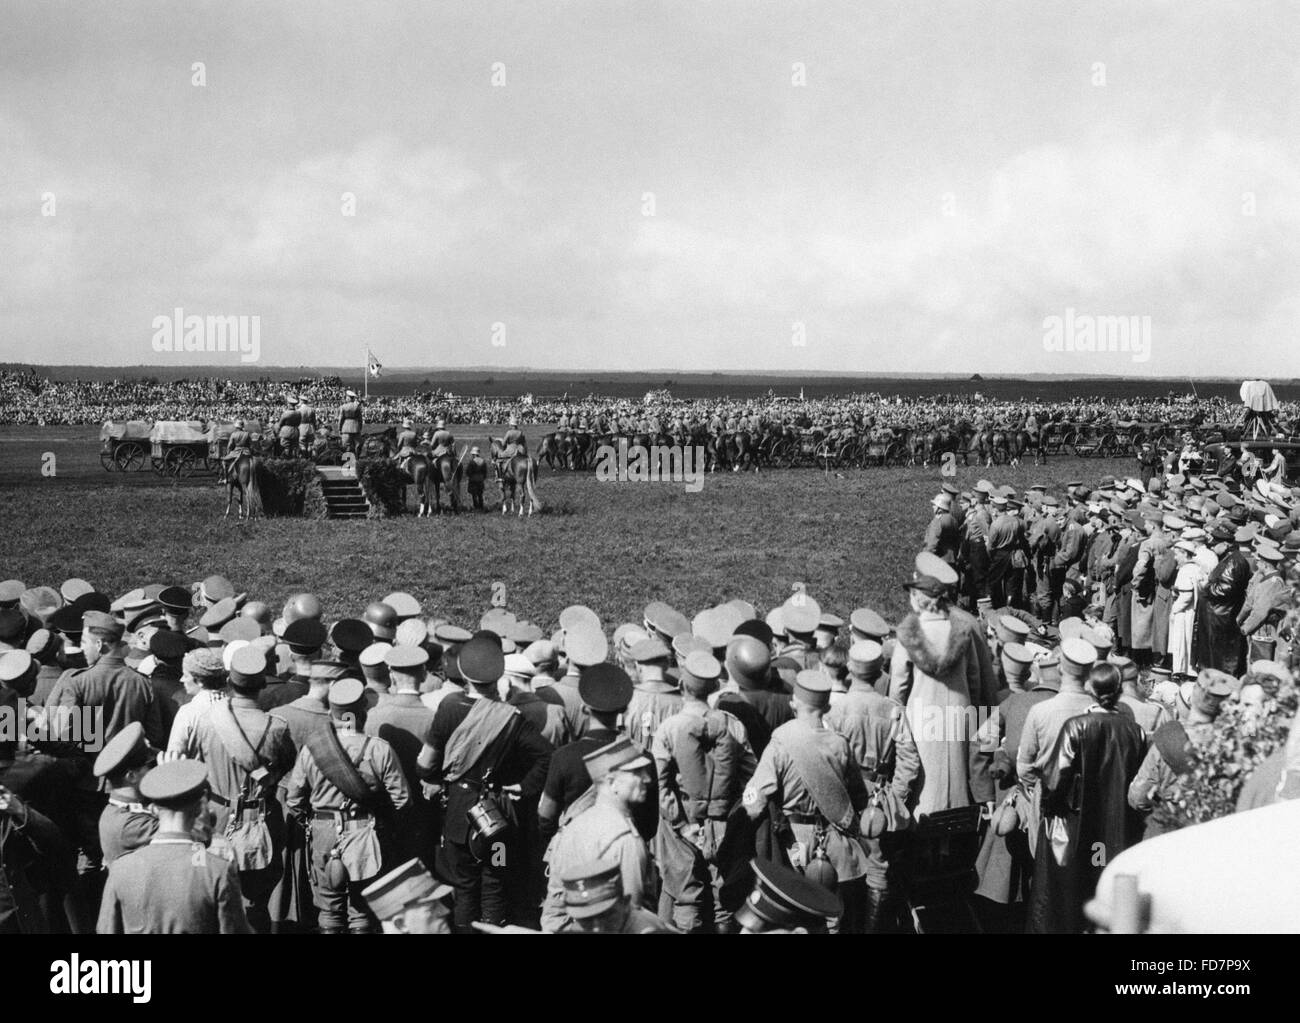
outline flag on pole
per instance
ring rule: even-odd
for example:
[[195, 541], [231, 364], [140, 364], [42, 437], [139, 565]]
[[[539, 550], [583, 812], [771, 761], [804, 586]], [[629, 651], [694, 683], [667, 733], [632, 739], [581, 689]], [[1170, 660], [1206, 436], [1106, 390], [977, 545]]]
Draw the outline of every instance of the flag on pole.
[[367, 348], [368, 372], [371, 377], [378, 378], [381, 376], [382, 365], [371, 352]]

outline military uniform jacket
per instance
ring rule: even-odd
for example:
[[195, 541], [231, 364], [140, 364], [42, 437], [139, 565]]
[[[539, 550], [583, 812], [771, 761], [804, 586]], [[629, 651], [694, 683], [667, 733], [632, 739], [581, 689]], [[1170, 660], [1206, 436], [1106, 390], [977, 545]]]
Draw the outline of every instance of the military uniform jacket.
[[556, 917], [551, 910], [558, 900], [562, 905], [562, 885], [560, 879], [569, 870], [596, 860], [619, 864], [625, 894], [636, 907], [648, 902], [654, 897], [655, 884], [654, 869], [646, 842], [640, 836], [633, 821], [612, 804], [599, 799], [594, 805], [571, 821], [559, 836], [552, 851], [549, 870], [547, 909], [542, 919], [543, 930], [558, 930], [568, 920], [567, 916]]
[[102, 745], [106, 744], [130, 723], [139, 722], [143, 725], [146, 737], [154, 746], [163, 747], [167, 738], [162, 726], [161, 712], [149, 680], [126, 665], [122, 656], [112, 655], [101, 658], [94, 666], [72, 673], [65, 674], [60, 695], [60, 706], [66, 708], [93, 708], [103, 714], [103, 732], [95, 737]]
[[[757, 761], [741, 721], [726, 711], [711, 709], [703, 714], [695, 707], [685, 705], [679, 712], [665, 719], [655, 731], [651, 751], [659, 775], [666, 789], [679, 788], [684, 801], [694, 799], [708, 802], [725, 801], [726, 807], [722, 814], [709, 814], [722, 820], [738, 800], [745, 785], [755, 772]], [[705, 718], [724, 730], [729, 742], [734, 745], [735, 772], [732, 777], [721, 780], [714, 778], [714, 791], [710, 793], [686, 791], [682, 767], [678, 760], [677, 751], [686, 733], [691, 729], [694, 719]]]
[[[338, 738], [343, 750], [373, 793], [387, 796], [386, 802], [393, 811], [400, 811], [408, 805], [410, 794], [402, 769], [392, 748], [383, 740], [338, 727]], [[318, 767], [309, 747], [304, 746], [299, 751], [292, 771], [285, 784], [286, 804], [290, 810], [303, 815], [308, 811], [339, 811], [356, 807]]]
[[147, 845], [157, 833], [159, 824], [156, 816], [139, 803], [111, 795], [108, 802], [101, 814], [98, 825], [98, 831], [105, 864], [109, 865], [127, 853]]
[[523, 716], [532, 723], [547, 741], [557, 748], [569, 742], [572, 736], [564, 705], [545, 700], [534, 692], [516, 692], [511, 694], [507, 702], [518, 709]]
[[[757, 817], [770, 799], [788, 817], [798, 815], [791, 824], [795, 837], [806, 846], [811, 846], [813, 826], [797, 822], [801, 818], [809, 818], [818, 813], [818, 808], [803, 779], [799, 774], [789, 747], [796, 743], [810, 743], [816, 746], [833, 771], [843, 782], [855, 810], [860, 812], [867, 804], [869, 796], [848, 741], [844, 736], [827, 728], [815, 730], [803, 721], [796, 718], [776, 729], [743, 796], [743, 802], [750, 817]], [[866, 872], [866, 854], [858, 838], [831, 827], [826, 830], [826, 853], [841, 882], [862, 877]]]
[[[295, 748], [285, 722], [258, 709], [254, 700], [236, 695], [229, 698], [229, 705], [240, 728], [275, 782], [289, 773], [295, 762]], [[210, 786], [213, 792], [232, 805], [244, 791], [250, 775], [235, 760], [227, 749], [208, 714], [197, 720], [185, 740], [180, 752], [188, 758], [202, 760], [208, 768]]]
[[666, 683], [640, 683], [635, 686], [628, 708], [624, 713], [625, 726], [632, 741], [645, 748], [649, 748], [656, 729], [663, 720], [680, 710], [683, 701], [680, 692]]
[[[520, 804], [535, 806], [544, 785], [553, 748], [531, 723], [523, 718], [518, 726], [502, 731], [458, 781], [448, 786], [444, 835], [449, 841], [465, 843], [469, 836], [468, 810], [479, 798], [483, 774], [496, 764], [492, 782], [501, 785], [520, 785]], [[458, 692], [446, 697], [439, 705], [424, 742], [435, 751], [431, 775], [436, 782], [442, 782], [443, 756], [451, 736], [468, 715], [475, 699], [467, 694]]]
[[420, 792], [417, 762], [424, 738], [434, 719], [434, 712], [423, 704], [418, 694], [402, 692], [385, 696], [366, 716], [365, 733], [382, 739], [392, 747], [414, 796], [418, 797]]
[[933, 553], [950, 564], [955, 563], [960, 542], [960, 533], [956, 519], [949, 513], [941, 513], [932, 517], [928, 526], [923, 547], [925, 551]]
[[148, 845], [112, 862], [103, 895], [96, 931], [101, 934], [251, 933], [242, 903], [238, 874], [232, 863], [209, 852], [187, 835], [170, 832], [158, 832]]
[[739, 719], [745, 728], [756, 757], [761, 757], [775, 729], [792, 719], [793, 715], [788, 694], [767, 689], [740, 687], [736, 690], [720, 693], [715, 705], [718, 709], [727, 711]]
[[588, 711], [579, 694], [577, 676], [566, 674], [549, 685], [545, 685], [536, 690], [536, 695], [545, 702], [562, 705], [571, 738], [578, 738], [585, 734], [590, 722]]
[[[583, 757], [616, 740], [624, 733], [616, 730], [592, 728], [582, 737], [556, 749], [550, 761], [543, 791], [556, 805], [562, 813], [591, 787], [592, 782]], [[634, 823], [642, 837], [648, 841], [652, 839], [657, 831], [659, 818], [657, 803], [657, 776], [652, 762], [649, 770], [652, 775], [646, 801], [632, 809]], [[555, 824], [542, 824], [542, 838], [547, 841], [554, 832]]]
[[[918, 775], [920, 762], [901, 703], [878, 693], [869, 685], [855, 681], [844, 698], [826, 715], [825, 726], [846, 738], [869, 792], [873, 791], [876, 785], [891, 778], [895, 772], [896, 758], [904, 761], [899, 779]], [[895, 790], [906, 801], [908, 792]]]
[[362, 411], [360, 401], [347, 401], [340, 407], [339, 424], [340, 432], [344, 434], [355, 434], [361, 432], [362, 422]]

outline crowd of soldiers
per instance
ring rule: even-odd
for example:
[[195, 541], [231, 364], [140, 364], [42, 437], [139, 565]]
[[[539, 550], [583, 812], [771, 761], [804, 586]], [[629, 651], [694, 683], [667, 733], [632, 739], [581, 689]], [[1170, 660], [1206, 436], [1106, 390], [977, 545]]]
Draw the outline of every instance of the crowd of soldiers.
[[[370, 424], [426, 423], [501, 424], [511, 421], [562, 431], [588, 431], [597, 435], [631, 431], [660, 435], [747, 430], [756, 434], [773, 427], [818, 431], [824, 435], [863, 433], [877, 427], [898, 431], [931, 430], [946, 424], [967, 423], [1018, 429], [1028, 424], [1066, 423], [1113, 429], [1124, 423], [1188, 424], [1193, 423], [1240, 424], [1244, 409], [1220, 397], [1184, 395], [1116, 400], [1102, 396], [1082, 396], [1066, 401], [992, 400], [977, 394], [906, 397], [876, 393], [808, 398], [792, 397], [675, 399], [666, 392], [653, 392], [638, 400], [591, 395], [584, 398], [457, 396], [435, 389], [402, 395], [371, 394], [355, 419]], [[10, 423], [46, 425], [102, 424], [106, 422], [175, 420], [262, 423], [276, 430], [285, 413], [286, 391], [311, 414], [306, 419], [314, 435], [340, 435], [349, 419], [338, 412], [358, 401], [353, 388], [336, 378], [306, 378], [293, 381], [235, 381], [215, 379], [171, 381], [57, 381], [28, 372], [0, 370], [0, 402]], [[1269, 423], [1278, 425], [1295, 421], [1300, 405], [1285, 401]]]
[[[1181, 785], [1219, 727], [1288, 726], [1296, 707], [1300, 490], [1179, 465], [1155, 465], [1140, 477], [1017, 490], [982, 480], [970, 490], [940, 492], [908, 588], [910, 612], [893, 625], [868, 606], [839, 617], [802, 590], [764, 615], [740, 598], [686, 614], [658, 599], [616, 628], [575, 603], [549, 629], [493, 606], [471, 627], [446, 620], [409, 593], [393, 592], [348, 618], [300, 592], [277, 612], [218, 575], [187, 586], [155, 584], [112, 598], [77, 578], [53, 587], [0, 584], [0, 785], [0, 930], [331, 933], [515, 930], [622, 932], [1088, 930], [1087, 907], [1104, 865], [1144, 838], [1188, 825]], [[1300, 795], [1300, 735], [1237, 770], [1233, 794], [1241, 810]]]
[[[1138, 477], [1069, 482], [1061, 496], [1038, 484], [1023, 491], [981, 480], [967, 492], [950, 485], [934, 496], [923, 549], [944, 568], [958, 602], [986, 624], [993, 658], [1007, 685], [998, 706], [998, 725], [978, 738], [995, 754], [987, 798], [998, 806], [979, 853], [979, 893], [1034, 930], [1078, 930], [1104, 864], [1139, 841], [1186, 825], [1191, 778], [1208, 787], [1212, 772], [1192, 773], [1199, 749], [1239, 740], [1246, 746], [1271, 713], [1283, 728], [1296, 712], [1295, 668], [1300, 664], [1300, 489], [1257, 475], [1238, 464], [1224, 476], [1174, 451], [1166, 460], [1143, 459]], [[1300, 795], [1300, 763], [1293, 763], [1288, 781], [1285, 749], [1267, 749], [1252, 773], [1228, 763], [1239, 810]], [[943, 697], [976, 698], [949, 670]], [[1220, 721], [1240, 733], [1222, 735]], [[1089, 858], [1099, 842], [1106, 855]]]

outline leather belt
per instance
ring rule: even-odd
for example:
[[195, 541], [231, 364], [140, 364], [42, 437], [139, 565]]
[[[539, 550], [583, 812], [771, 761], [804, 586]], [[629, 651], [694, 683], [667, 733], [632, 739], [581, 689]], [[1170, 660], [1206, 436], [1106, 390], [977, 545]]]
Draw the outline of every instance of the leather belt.
[[318, 810], [313, 812], [312, 817], [317, 820], [346, 821], [362, 821], [371, 819], [371, 814], [358, 810]]

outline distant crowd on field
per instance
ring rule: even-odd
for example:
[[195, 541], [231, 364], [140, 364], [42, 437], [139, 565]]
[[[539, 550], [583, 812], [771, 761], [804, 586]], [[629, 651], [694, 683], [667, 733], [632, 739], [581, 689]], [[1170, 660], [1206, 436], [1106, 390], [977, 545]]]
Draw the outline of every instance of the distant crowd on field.
[[[1186, 394], [1116, 400], [1102, 396], [1080, 396], [1068, 401], [990, 400], [977, 394], [917, 398], [873, 393], [809, 398], [770, 395], [762, 398], [721, 397], [677, 399], [665, 391], [649, 391], [641, 400], [600, 396], [472, 396], [419, 388], [405, 395], [371, 395], [363, 399], [365, 424], [397, 424], [408, 418], [417, 423], [502, 424], [514, 419], [520, 424], [552, 427], [562, 422], [599, 432], [597, 423], [650, 414], [668, 434], [672, 423], [744, 422], [755, 434], [772, 427], [823, 431], [915, 431], [962, 424], [1036, 432], [1058, 423], [1116, 431], [1139, 425], [1149, 435], [1153, 426], [1171, 428], [1241, 426], [1246, 410], [1238, 403]], [[335, 377], [240, 381], [211, 378], [188, 380], [52, 380], [29, 370], [0, 370], [0, 403], [5, 423], [44, 425], [101, 425], [107, 421], [199, 420], [276, 422], [284, 409], [286, 393], [292, 393], [330, 420], [356, 387]], [[1300, 411], [1300, 404], [1288, 401], [1268, 417], [1266, 428], [1286, 433]]]

